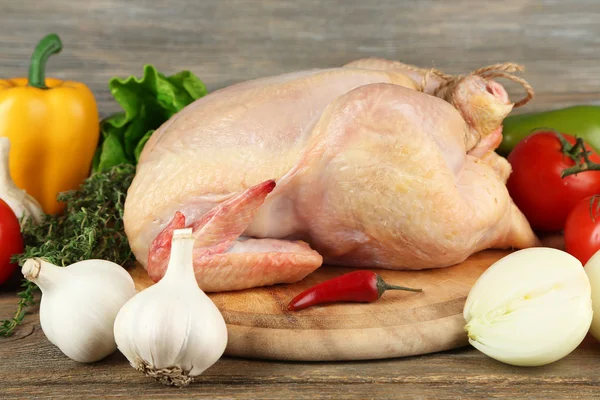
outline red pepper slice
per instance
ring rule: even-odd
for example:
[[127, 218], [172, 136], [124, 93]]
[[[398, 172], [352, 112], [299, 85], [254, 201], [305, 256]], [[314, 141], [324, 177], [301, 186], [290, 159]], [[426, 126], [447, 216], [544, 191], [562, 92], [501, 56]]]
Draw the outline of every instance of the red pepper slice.
[[422, 292], [422, 289], [416, 289], [400, 286], [391, 285], [387, 283], [377, 274], [368, 270], [357, 270], [320, 283], [304, 291], [295, 297], [288, 305], [288, 310], [292, 311], [296, 311], [320, 304], [345, 301], [352, 302], [373, 302], [379, 299], [386, 290], [402, 290], [416, 292]]

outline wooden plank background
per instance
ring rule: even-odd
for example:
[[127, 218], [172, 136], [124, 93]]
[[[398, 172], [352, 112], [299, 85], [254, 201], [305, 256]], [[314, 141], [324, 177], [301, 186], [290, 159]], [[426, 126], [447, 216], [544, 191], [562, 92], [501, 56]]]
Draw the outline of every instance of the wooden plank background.
[[[48, 76], [82, 81], [89, 85], [97, 97], [102, 117], [118, 110], [106, 86], [112, 76], [141, 75], [145, 63], [152, 63], [167, 75], [187, 68], [195, 73], [213, 90], [246, 79], [303, 69], [338, 66], [360, 57], [377, 56], [460, 74], [495, 62], [514, 61], [527, 66], [525, 76], [537, 91], [535, 100], [519, 111], [541, 110], [582, 103], [600, 104], [600, 2], [596, 0], [508, 0], [489, 2], [462, 0], [455, 1], [276, 0], [155, 0], [0, 0], [0, 78], [26, 75], [30, 54], [37, 41], [49, 31], [60, 34], [65, 50], [48, 63]], [[15, 337], [0, 341], [0, 398], [62, 397], [67, 398], [117, 397], [128, 398], [202, 397], [215, 398], [524, 398], [593, 398], [600, 382], [597, 371], [600, 349], [597, 342], [589, 340], [572, 355], [550, 366], [532, 369], [515, 368], [500, 364], [469, 348], [434, 355], [373, 362], [331, 363], [288, 363], [222, 359], [187, 390], [163, 388], [138, 375], [118, 353], [100, 363], [85, 367], [69, 361], [44, 338], [34, 314]], [[15, 294], [5, 289], [0, 295], [0, 318], [8, 317], [13, 310]], [[511, 96], [521, 96], [519, 88], [509, 84]]]
[[[598, 103], [600, 96], [600, 2], [593, 0], [508, 0], [489, 2], [474, 0], [447, 1], [419, 0], [398, 1], [394, 0], [200, 0], [89, 0], [83, 1], [61, 0], [0, 0], [0, 75], [5, 77], [26, 75], [30, 54], [35, 44], [45, 33], [56, 32], [63, 38], [64, 51], [49, 62], [47, 75], [65, 79], [80, 80], [91, 86], [98, 99], [102, 116], [119, 109], [107, 89], [107, 81], [114, 76], [141, 75], [143, 63], [151, 63], [168, 75], [187, 68], [197, 74], [211, 90], [247, 79], [302, 69], [338, 66], [360, 57], [373, 56], [395, 59], [425, 67], [435, 66], [449, 73], [462, 73], [497, 62], [514, 61], [527, 66], [525, 76], [537, 91], [537, 97], [526, 110], [548, 109], [581, 102]], [[519, 96], [518, 88], [510, 85], [512, 94]]]

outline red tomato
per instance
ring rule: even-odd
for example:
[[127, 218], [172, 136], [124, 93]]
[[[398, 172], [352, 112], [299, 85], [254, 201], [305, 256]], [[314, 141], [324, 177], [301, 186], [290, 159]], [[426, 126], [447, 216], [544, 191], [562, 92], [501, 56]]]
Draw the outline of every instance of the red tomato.
[[0, 284], [1, 284], [8, 280], [18, 265], [10, 262], [12, 255], [23, 252], [23, 242], [21, 234], [19, 222], [12, 210], [4, 201], [0, 200]]
[[600, 249], [600, 196], [591, 196], [580, 200], [570, 212], [567, 218], [564, 231], [565, 247], [566, 251], [581, 261], [583, 265]]
[[[567, 215], [578, 202], [585, 197], [600, 193], [600, 171], [587, 171], [561, 178], [562, 171], [577, 164], [575, 161], [561, 151], [561, 142], [554, 131], [539, 131], [532, 134], [517, 144], [508, 157], [513, 170], [507, 182], [507, 187], [512, 198], [517, 206], [523, 213], [534, 230], [548, 232], [555, 232], [563, 229]], [[600, 163], [600, 156], [589, 146], [585, 143], [585, 148], [591, 152], [588, 159], [595, 163]], [[564, 134], [565, 139], [571, 144], [575, 144], [577, 138]]]

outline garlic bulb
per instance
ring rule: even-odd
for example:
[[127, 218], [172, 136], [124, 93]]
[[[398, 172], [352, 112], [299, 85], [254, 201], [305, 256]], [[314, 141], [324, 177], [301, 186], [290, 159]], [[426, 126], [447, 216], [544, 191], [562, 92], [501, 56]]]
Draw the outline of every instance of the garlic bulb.
[[43, 331], [49, 341], [55, 345], [68, 357], [76, 361], [87, 363], [97, 361], [114, 352], [117, 348], [113, 333], [114, 321], [118, 312], [125, 302], [135, 295], [135, 287], [132, 277], [118, 264], [102, 260], [89, 260], [78, 262], [66, 267], [59, 267], [40, 259], [27, 259], [22, 268], [22, 272], [26, 279], [37, 284], [42, 292], [40, 307], [40, 323]]
[[595, 310], [589, 332], [595, 339], [600, 340], [600, 251], [598, 251], [589, 259], [584, 268], [585, 271], [589, 279], [591, 287], [592, 303], [592, 308]]
[[114, 328], [116, 341], [119, 349], [136, 369], [166, 385], [185, 386], [217, 361], [223, 355], [227, 342], [227, 331], [225, 322], [219, 310], [205, 293], [198, 287], [193, 268], [193, 248], [194, 242], [191, 229], [174, 230], [171, 253], [166, 273], [160, 281], [139, 293], [126, 303], [117, 316]]
[[539, 366], [559, 360], [575, 349], [584, 338], [591, 324], [592, 314], [590, 283], [580, 262], [568, 253], [553, 248], [530, 248], [512, 253], [493, 264], [477, 281], [469, 293], [464, 309], [465, 327], [471, 344], [486, 355], [505, 363], [520, 366]]
[[35, 223], [39, 223], [44, 215], [42, 208], [38, 201], [25, 191], [17, 187], [11, 178], [9, 170], [9, 162], [10, 140], [6, 137], [0, 137], [0, 199], [6, 202], [19, 219], [23, 216], [32, 218]]

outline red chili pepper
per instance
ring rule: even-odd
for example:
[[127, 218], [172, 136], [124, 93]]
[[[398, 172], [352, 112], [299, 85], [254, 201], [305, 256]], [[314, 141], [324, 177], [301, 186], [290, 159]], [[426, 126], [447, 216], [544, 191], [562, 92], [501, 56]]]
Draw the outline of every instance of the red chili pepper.
[[389, 285], [377, 274], [368, 270], [361, 270], [348, 273], [316, 285], [304, 291], [295, 297], [288, 305], [288, 310], [292, 311], [296, 311], [310, 307], [319, 304], [344, 301], [355, 302], [373, 302], [379, 299], [386, 290], [403, 290], [417, 292], [421, 292], [423, 289], [415, 289], [401, 286]]

